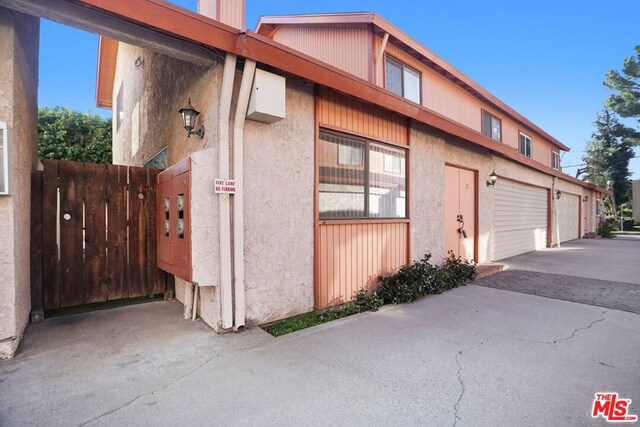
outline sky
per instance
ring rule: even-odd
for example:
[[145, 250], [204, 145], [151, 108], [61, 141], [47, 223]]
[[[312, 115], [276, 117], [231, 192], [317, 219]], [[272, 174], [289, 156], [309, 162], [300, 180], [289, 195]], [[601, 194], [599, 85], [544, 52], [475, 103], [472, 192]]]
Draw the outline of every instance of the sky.
[[[607, 70], [621, 68], [624, 59], [632, 55], [634, 46], [640, 45], [640, 26], [637, 21], [640, 11], [640, 0], [520, 0], [516, 1], [496, 0], [430, 1], [314, 0], [247, 0], [247, 28], [254, 29], [261, 15], [362, 11], [376, 12], [464, 73], [507, 104], [572, 149], [562, 158], [563, 170], [573, 176], [585, 146], [593, 131], [593, 121], [611, 92], [602, 85]], [[111, 111], [95, 108], [95, 96], [97, 51], [98, 39], [95, 35], [42, 19], [41, 28], [39, 106], [61, 105], [110, 117]], [[191, 10], [196, 9], [196, 0], [175, 0], [171, 2]], [[640, 157], [629, 163], [635, 179], [640, 179]], [[638, 121], [632, 120], [625, 123], [638, 128]], [[640, 148], [636, 148], [636, 155], [640, 156]]]

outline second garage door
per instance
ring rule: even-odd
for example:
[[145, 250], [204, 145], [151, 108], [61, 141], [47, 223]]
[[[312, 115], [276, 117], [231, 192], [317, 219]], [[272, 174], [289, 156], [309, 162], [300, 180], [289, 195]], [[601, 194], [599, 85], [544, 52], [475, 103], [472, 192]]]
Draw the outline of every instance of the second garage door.
[[504, 179], [500, 179], [495, 186], [494, 213], [494, 260], [499, 260], [523, 253], [541, 249], [546, 247], [547, 237], [547, 189], [535, 187]]
[[579, 196], [566, 193], [562, 193], [560, 199], [556, 200], [556, 204], [558, 211], [558, 225], [560, 237], [560, 242], [563, 242], [579, 238], [579, 206], [580, 200]]

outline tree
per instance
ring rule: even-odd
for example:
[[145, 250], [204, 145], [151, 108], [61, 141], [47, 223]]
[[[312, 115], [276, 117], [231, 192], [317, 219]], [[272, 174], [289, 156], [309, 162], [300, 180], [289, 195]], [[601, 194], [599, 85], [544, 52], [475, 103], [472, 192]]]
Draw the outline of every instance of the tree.
[[626, 202], [630, 199], [631, 187], [629, 164], [629, 160], [634, 157], [634, 151], [632, 145], [632, 140], [638, 133], [620, 123], [615, 115], [610, 110], [606, 109], [598, 115], [594, 123], [596, 129], [586, 147], [586, 152], [582, 159], [586, 164], [587, 175], [585, 179], [602, 187], [612, 186], [616, 203], [621, 204]]
[[607, 73], [604, 85], [618, 93], [612, 94], [607, 101], [607, 106], [612, 110], [622, 117], [629, 118], [637, 118], [640, 124], [640, 44], [634, 48], [636, 55], [626, 58], [623, 63], [622, 74], [615, 70], [611, 70]]
[[40, 108], [38, 120], [38, 156], [43, 159], [51, 159], [108, 164], [112, 162], [112, 130], [111, 119], [103, 119], [97, 115], [69, 110], [65, 107], [56, 106], [52, 108]]

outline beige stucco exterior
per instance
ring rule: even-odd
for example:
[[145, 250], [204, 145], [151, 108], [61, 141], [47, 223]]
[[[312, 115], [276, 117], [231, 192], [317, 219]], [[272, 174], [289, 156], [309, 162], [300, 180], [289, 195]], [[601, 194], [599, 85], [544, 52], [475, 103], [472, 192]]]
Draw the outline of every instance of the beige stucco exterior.
[[39, 19], [0, 8], [0, 120], [8, 124], [10, 196], [0, 196], [0, 292], [0, 359], [13, 356], [27, 324], [31, 305], [30, 290], [30, 207], [31, 173], [36, 164], [38, 56], [39, 48]]

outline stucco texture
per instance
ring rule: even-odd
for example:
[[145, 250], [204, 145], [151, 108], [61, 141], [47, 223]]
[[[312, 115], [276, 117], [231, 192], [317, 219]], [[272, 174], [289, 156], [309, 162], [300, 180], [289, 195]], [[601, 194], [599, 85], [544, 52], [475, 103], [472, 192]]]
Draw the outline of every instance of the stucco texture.
[[0, 196], [0, 289], [0, 358], [11, 357], [16, 350], [28, 321], [30, 307], [30, 205], [31, 173], [36, 163], [38, 55], [39, 51], [39, 19], [0, 8], [0, 120], [8, 124], [10, 196]]
[[286, 119], [270, 125], [248, 121], [245, 130], [245, 262], [246, 308], [248, 324], [264, 323], [312, 310], [314, 303], [313, 281], [314, 149], [314, 106], [313, 87], [288, 78], [286, 96]]

